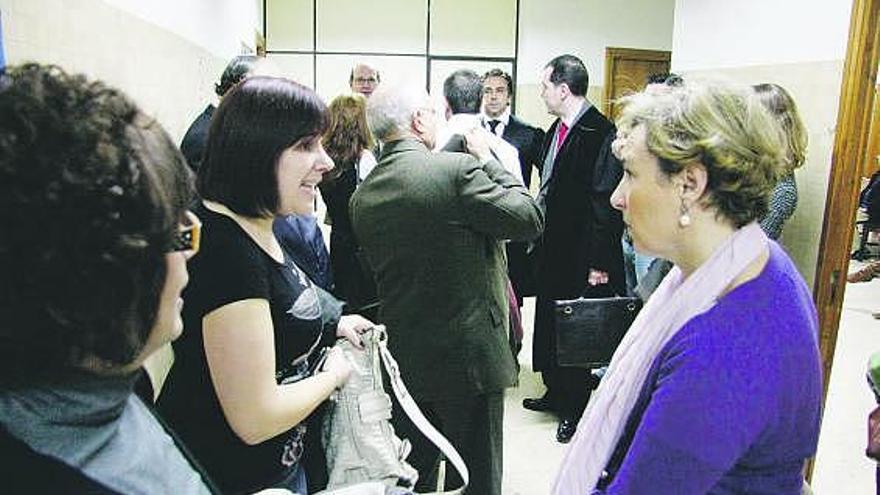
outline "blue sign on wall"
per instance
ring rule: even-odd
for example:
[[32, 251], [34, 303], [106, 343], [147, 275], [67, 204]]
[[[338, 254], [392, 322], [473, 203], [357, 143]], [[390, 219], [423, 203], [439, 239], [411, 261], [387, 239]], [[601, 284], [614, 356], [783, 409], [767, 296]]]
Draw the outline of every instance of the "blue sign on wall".
[[6, 64], [5, 57], [5, 53], [3, 41], [2, 18], [2, 12], [0, 12], [0, 73], [4, 72]]

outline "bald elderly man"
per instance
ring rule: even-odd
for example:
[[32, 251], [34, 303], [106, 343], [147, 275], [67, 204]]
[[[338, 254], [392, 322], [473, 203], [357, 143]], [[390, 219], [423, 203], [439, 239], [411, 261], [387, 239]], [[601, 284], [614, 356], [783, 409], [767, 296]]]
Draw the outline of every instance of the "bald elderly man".
[[[436, 143], [439, 119], [426, 91], [418, 86], [397, 87], [383, 85], [368, 102], [368, 120], [385, 151], [376, 167], [354, 193], [350, 204], [354, 231], [374, 275], [380, 300], [379, 319], [388, 326], [389, 346], [400, 364], [400, 371], [414, 400], [464, 457], [472, 476], [468, 494], [501, 495], [504, 389], [516, 383], [516, 367], [508, 346], [508, 309], [504, 239], [530, 240], [538, 236], [543, 228], [543, 213], [520, 181], [492, 156], [486, 133], [474, 128], [466, 134], [467, 153], [431, 152]], [[398, 414], [396, 430], [414, 444], [409, 461], [422, 473], [418, 489], [431, 487], [439, 461], [437, 450]]]

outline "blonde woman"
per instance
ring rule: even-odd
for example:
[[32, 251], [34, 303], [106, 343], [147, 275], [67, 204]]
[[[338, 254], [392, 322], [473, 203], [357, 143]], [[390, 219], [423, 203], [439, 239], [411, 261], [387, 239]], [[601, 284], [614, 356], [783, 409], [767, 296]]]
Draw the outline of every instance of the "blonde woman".
[[801, 494], [803, 462], [815, 453], [819, 430], [822, 388], [817, 338], [817, 314], [807, 287], [786, 253], [765, 235], [756, 222], [766, 213], [769, 194], [785, 165], [784, 133], [750, 88], [688, 83], [661, 93], [641, 93], [628, 98], [619, 123], [621, 131], [614, 148], [624, 163], [624, 176], [611, 198], [613, 206], [622, 211], [637, 250], [672, 261], [675, 265], [638, 316], [614, 356], [608, 370], [586, 410], [556, 481], [553, 494], [592, 494], [655, 493], [695, 494], [746, 493]]

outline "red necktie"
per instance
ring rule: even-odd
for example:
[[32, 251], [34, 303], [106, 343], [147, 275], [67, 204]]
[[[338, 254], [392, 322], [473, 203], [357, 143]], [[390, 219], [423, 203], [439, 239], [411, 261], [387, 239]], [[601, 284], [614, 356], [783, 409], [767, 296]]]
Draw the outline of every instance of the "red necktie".
[[560, 122], [560, 124], [558, 127], [557, 137], [556, 144], [556, 153], [558, 153], [560, 148], [562, 145], [567, 135], [569, 128], [564, 122]]

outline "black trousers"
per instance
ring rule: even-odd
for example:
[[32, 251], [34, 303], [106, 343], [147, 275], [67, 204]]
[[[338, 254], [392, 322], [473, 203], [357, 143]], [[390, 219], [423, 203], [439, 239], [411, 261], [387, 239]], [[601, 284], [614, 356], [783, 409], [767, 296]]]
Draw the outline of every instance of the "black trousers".
[[[419, 407], [432, 424], [443, 433], [461, 455], [469, 469], [470, 483], [466, 493], [476, 495], [501, 495], [503, 459], [503, 431], [504, 397], [503, 390], [483, 395], [466, 396], [440, 400], [417, 400]], [[407, 460], [420, 472], [416, 491], [429, 491], [436, 487], [438, 471], [441, 459], [439, 450], [415, 427], [395, 401], [393, 417], [393, 423], [398, 436], [409, 439], [414, 449]], [[451, 463], [447, 461], [446, 470], [446, 490], [458, 488], [462, 482]]]
[[571, 419], [577, 422], [581, 416], [591, 395], [592, 390], [598, 386], [598, 380], [591, 374], [591, 370], [571, 367], [561, 367], [553, 365], [542, 371], [542, 380], [547, 388], [549, 397], [556, 405], [558, 413], [561, 419]]

